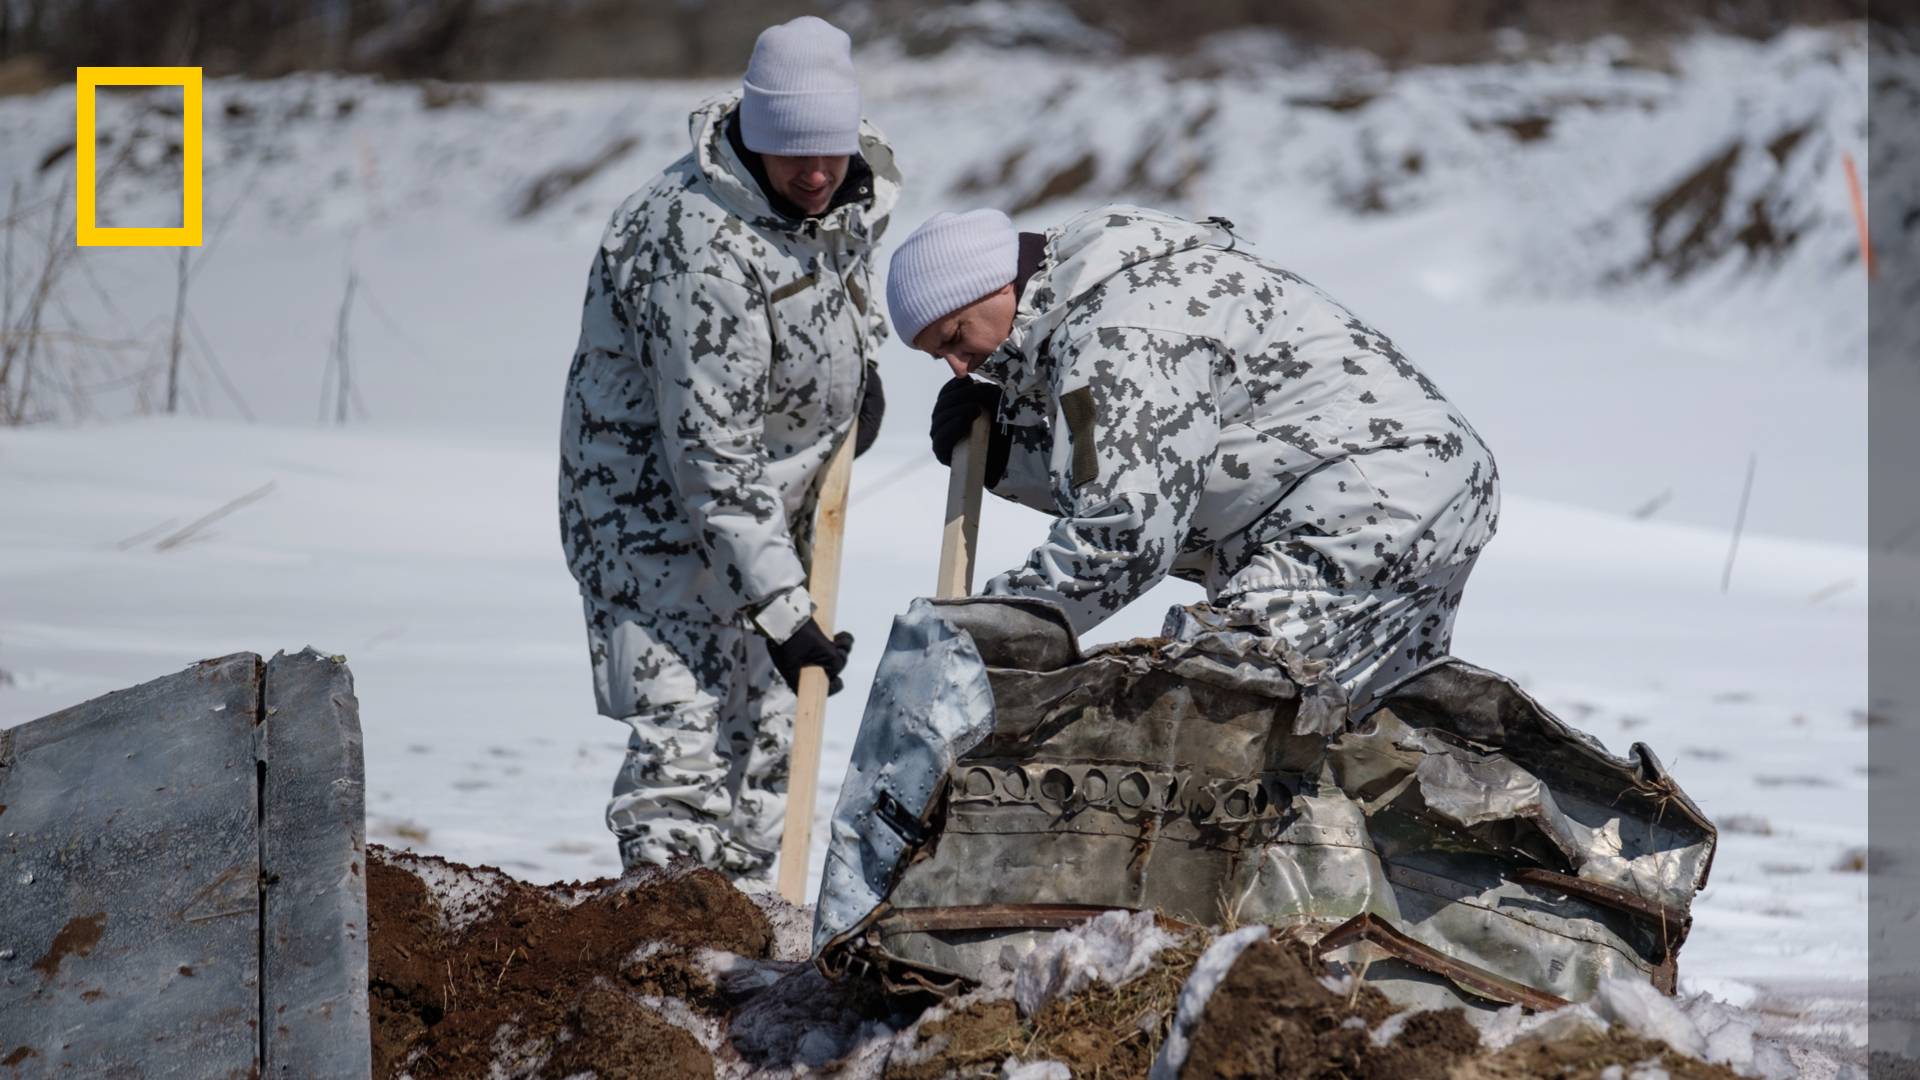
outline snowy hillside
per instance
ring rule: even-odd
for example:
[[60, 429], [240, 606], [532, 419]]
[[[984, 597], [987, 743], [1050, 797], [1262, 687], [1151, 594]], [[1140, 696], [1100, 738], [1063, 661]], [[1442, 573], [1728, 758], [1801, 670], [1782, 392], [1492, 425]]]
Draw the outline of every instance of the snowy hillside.
[[[1334, 292], [1430, 370], [1492, 444], [1513, 489], [1623, 513], [1659, 500], [1660, 516], [1725, 528], [1751, 451], [1761, 456], [1750, 525], [1762, 531], [1853, 541], [1864, 537], [1864, 292], [1840, 155], [1864, 159], [1865, 43], [1845, 34], [1801, 31], [1767, 46], [1706, 39], [1676, 49], [1673, 73], [1636, 67], [1604, 44], [1569, 52], [1564, 60], [1384, 73], [1359, 60], [1294, 61], [1277, 43], [1253, 37], [1221, 45], [1213, 61], [1082, 62], [1036, 53], [968, 53], [915, 61], [876, 55], [864, 71], [870, 114], [894, 140], [909, 184], [894, 224], [903, 231], [939, 208], [993, 203], [1035, 228], [1084, 206], [1120, 199], [1231, 218], [1262, 251]], [[613, 205], [687, 147], [685, 113], [724, 83], [612, 83], [451, 88], [316, 77], [264, 84], [216, 82], [207, 88], [207, 241], [188, 292], [191, 411], [295, 422], [321, 415], [321, 385], [350, 267], [359, 274], [348, 334], [358, 393], [374, 425], [543, 432], [552, 427], [590, 249]], [[173, 318], [176, 261], [170, 251], [88, 251], [49, 320], [91, 340], [144, 341], [145, 350], [58, 345], [37, 404], [56, 415], [126, 416], [138, 391], [159, 400], [152, 364]], [[138, 98], [103, 104], [104, 163], [131, 146], [130, 163], [102, 187], [102, 212], [120, 224], [163, 220], [174, 200], [163, 155], [179, 123]], [[20, 179], [23, 206], [56, 196], [71, 177], [71, 92], [0, 101], [0, 176]], [[899, 351], [891, 384], [902, 415], [923, 413], [939, 372]], [[45, 216], [23, 213], [22, 265]], [[78, 396], [54, 390], [70, 368], [83, 368]], [[918, 425], [897, 421], [884, 438], [908, 445]], [[228, 369], [233, 394], [210, 372], [202, 352]]]
[[[1264, 37], [1224, 42], [1207, 61], [1085, 61], [1017, 52], [865, 57], [869, 114], [894, 139], [908, 182], [893, 239], [937, 209], [999, 204], [1031, 228], [1110, 198], [1232, 218], [1261, 252], [1316, 281], [1389, 333], [1462, 407], [1498, 455], [1510, 502], [1460, 615], [1456, 652], [1515, 677], [1615, 750], [1646, 740], [1723, 830], [1722, 849], [1680, 966], [1693, 984], [1725, 993], [1857, 994], [1866, 967], [1865, 291], [1840, 160], [1865, 157], [1866, 61], [1859, 34], [1800, 32], [1764, 46], [1705, 39], [1678, 47], [1664, 69], [1602, 44], [1544, 61], [1388, 73], [1356, 59], [1299, 59]], [[158, 402], [179, 266], [173, 251], [86, 251], [68, 269], [48, 310], [37, 408], [53, 421], [0, 434], [0, 727], [225, 651], [313, 646], [346, 654], [357, 677], [367, 741], [370, 835], [541, 879], [612, 871], [614, 849], [598, 821], [623, 735], [593, 712], [578, 603], [559, 554], [553, 506], [556, 422], [588, 258], [609, 209], [684, 149], [686, 111], [725, 83], [427, 86], [307, 77], [207, 87], [207, 245], [190, 260], [184, 417], [128, 419]], [[889, 618], [932, 584], [944, 471], [927, 464], [924, 421], [942, 370], [893, 342], [882, 360], [892, 409], [878, 446], [856, 469], [842, 621], [860, 638], [846, 692], [832, 700], [820, 817], [828, 813]], [[19, 181], [12, 281], [28, 278], [73, 159], [71, 90], [0, 100], [0, 178]], [[103, 129], [134, 152], [101, 196], [115, 224], [151, 223], [165, 215], [168, 118], [137, 98], [103, 104]], [[996, 505], [983, 525], [983, 569], [1011, 564], [1040, 533], [1034, 515]], [[350, 425], [317, 428], [349, 276]], [[1154, 632], [1166, 605], [1199, 597], [1170, 583], [1100, 630], [1098, 641]], [[1723, 591], [1731, 531], [1750, 455], [1757, 461], [1745, 532]]]

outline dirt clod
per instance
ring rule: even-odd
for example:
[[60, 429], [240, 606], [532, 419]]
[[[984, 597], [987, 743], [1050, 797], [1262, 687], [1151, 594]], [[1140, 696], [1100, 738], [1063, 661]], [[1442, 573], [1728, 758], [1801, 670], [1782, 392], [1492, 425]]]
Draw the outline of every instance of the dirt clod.
[[1603, 1033], [1591, 1033], [1553, 1042], [1525, 1038], [1495, 1055], [1458, 1063], [1447, 1075], [1448, 1080], [1598, 1080], [1611, 1066], [1631, 1074], [1637, 1066], [1655, 1065], [1673, 1080], [1732, 1080], [1739, 1075], [1722, 1065], [1712, 1065], [1677, 1053], [1665, 1046], [1616, 1029]]
[[[373, 848], [367, 865], [371, 1018], [376, 1077], [487, 1077], [498, 1066], [523, 1077], [565, 1077], [590, 1072], [604, 1080], [712, 1077], [712, 1057], [690, 1034], [660, 1018], [640, 1000], [644, 993], [672, 992], [696, 1006], [722, 1006], [711, 984], [687, 958], [695, 945], [762, 959], [772, 944], [771, 928], [754, 903], [713, 871], [666, 872], [568, 887], [535, 888], [493, 871], [412, 856], [398, 857]], [[424, 867], [464, 880], [491, 882], [491, 889], [438, 897], [413, 867]]]
[[1184, 1075], [1206, 1077], [1378, 1078], [1382, 1080], [1441, 1080], [1452, 1063], [1479, 1050], [1479, 1036], [1460, 1009], [1413, 1014], [1390, 1042], [1376, 1047], [1369, 1032], [1400, 1010], [1372, 987], [1361, 985], [1351, 994], [1336, 993], [1320, 982], [1319, 967], [1303, 945], [1268, 939], [1246, 948], [1208, 1002], [1209, 1006], [1195, 1030]]

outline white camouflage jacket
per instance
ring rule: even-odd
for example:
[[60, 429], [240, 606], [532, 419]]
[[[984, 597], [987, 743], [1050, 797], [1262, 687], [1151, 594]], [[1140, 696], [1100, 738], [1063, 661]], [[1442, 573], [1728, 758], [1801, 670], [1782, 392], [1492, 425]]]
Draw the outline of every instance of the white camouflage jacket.
[[562, 427], [559, 502], [562, 543], [571, 569], [586, 599], [612, 611], [735, 624], [748, 617], [770, 638], [783, 641], [813, 613], [802, 556], [823, 465], [855, 419], [866, 371], [888, 330], [872, 282], [872, 253], [898, 197], [900, 181], [890, 148], [876, 128], [862, 124], [861, 153], [872, 173], [869, 191], [814, 220], [799, 221], [778, 215], [730, 143], [725, 123], [738, 102], [738, 92], [705, 103], [689, 118], [694, 149], [614, 212], [590, 271], [578, 347], [568, 378]]
[[1253, 592], [1403, 590], [1434, 569], [1470, 563], [1495, 532], [1498, 507], [1497, 476], [1491, 452], [1436, 386], [1384, 337], [1309, 283], [1252, 255], [1223, 227], [1127, 206], [1111, 206], [1077, 216], [1046, 234], [1043, 259], [1019, 298], [1012, 337], [979, 370], [1004, 388], [999, 419], [1013, 437], [1009, 464], [994, 493], [1059, 517], [1048, 537], [1021, 566], [989, 581], [987, 594], [1041, 596], [1062, 603], [1082, 633], [1171, 574], [1202, 583], [1216, 602]]

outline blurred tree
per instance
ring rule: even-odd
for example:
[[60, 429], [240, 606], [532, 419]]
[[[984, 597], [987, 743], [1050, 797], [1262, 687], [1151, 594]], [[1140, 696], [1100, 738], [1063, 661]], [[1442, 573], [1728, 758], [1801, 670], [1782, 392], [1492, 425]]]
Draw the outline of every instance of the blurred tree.
[[1763, 37], [1797, 23], [1866, 18], [1868, 0], [1290, 0], [1188, 0], [1175, 11], [1161, 0], [1061, 0], [934, 7], [912, 0], [726, 0], [0, 0], [0, 61], [34, 55], [54, 72], [81, 65], [199, 64], [214, 74], [273, 75], [310, 68], [354, 70], [399, 77], [466, 79], [724, 75], [739, 70], [762, 28], [812, 9], [842, 23], [860, 39], [897, 38], [922, 51], [941, 48], [959, 38], [1072, 46], [1058, 37], [1030, 42], [1022, 15], [1067, 12], [1126, 51], [1178, 52], [1212, 33], [1252, 27], [1283, 31], [1306, 43], [1368, 50], [1395, 64], [1468, 60], [1488, 55], [1499, 31], [1517, 31], [1532, 40], [1563, 41], [1610, 33], [1643, 40], [1704, 28]]

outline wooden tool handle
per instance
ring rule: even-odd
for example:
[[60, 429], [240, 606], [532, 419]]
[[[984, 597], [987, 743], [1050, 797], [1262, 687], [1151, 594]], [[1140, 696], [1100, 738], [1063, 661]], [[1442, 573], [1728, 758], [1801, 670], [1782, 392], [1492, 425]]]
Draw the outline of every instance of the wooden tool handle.
[[[813, 813], [816, 797], [829, 678], [820, 667], [807, 667], [800, 674], [791, 751], [788, 789], [777, 882], [781, 897], [796, 905], [805, 904]], [[815, 606], [815, 620], [829, 637], [833, 632], [853, 454], [858, 422], [851, 427], [829, 462], [819, 497], [808, 589]]]
[[989, 440], [990, 418], [983, 413], [975, 419], [967, 438], [955, 447], [951, 463], [944, 530], [935, 598], [957, 598], [971, 595]]

